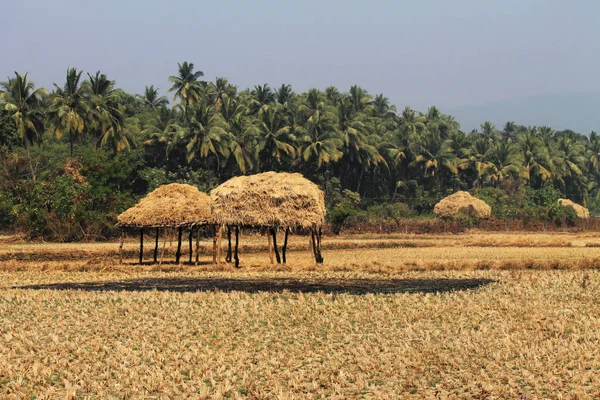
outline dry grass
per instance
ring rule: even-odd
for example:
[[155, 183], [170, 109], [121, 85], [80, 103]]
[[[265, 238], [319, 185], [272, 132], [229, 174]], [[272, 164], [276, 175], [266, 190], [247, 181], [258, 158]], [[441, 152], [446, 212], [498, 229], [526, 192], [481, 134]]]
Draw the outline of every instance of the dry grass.
[[[53, 249], [65, 255], [65, 260], [8, 261], [0, 263], [0, 398], [212, 398], [286, 399], [291, 398], [439, 398], [443, 399], [550, 398], [582, 399], [600, 398], [600, 247], [594, 235], [471, 235], [418, 237], [401, 235], [329, 238], [323, 267], [308, 261], [309, 251], [301, 248], [307, 238], [295, 238], [289, 266], [266, 265], [267, 253], [243, 253], [242, 269], [205, 263], [197, 267], [181, 265], [133, 265], [133, 257], [120, 266], [110, 254], [116, 244], [74, 245], [2, 245], [0, 253], [49, 254]], [[424, 243], [422, 247], [370, 248], [374, 243]], [[251, 236], [248, 249], [260, 249], [266, 239]], [[334, 251], [336, 244], [356, 247]], [[137, 245], [130, 241], [128, 248], [132, 255]], [[533, 247], [515, 247], [516, 241]]]
[[[25, 398], [34, 394], [41, 398], [322, 398], [521, 398], [596, 398], [600, 396], [600, 273], [595, 271], [534, 271], [416, 272], [390, 276], [355, 273], [225, 272], [202, 273], [59, 273], [3, 272], [0, 293], [0, 396], [4, 398]], [[277, 290], [254, 292], [235, 282], [232, 291], [206, 291], [162, 292], [173, 279], [183, 279], [187, 282], [281, 280], [343, 282], [359, 279], [363, 282], [375, 279], [372, 288], [385, 279], [411, 279], [414, 287], [406, 293], [354, 295], [350, 294]], [[152, 280], [156, 290], [140, 292], [125, 284], [120, 291], [78, 290], [10, 289], [14, 285], [80, 282], [123, 282]], [[477, 289], [444, 292], [444, 282], [490, 279], [496, 282]], [[441, 293], [427, 293], [430, 286]]]

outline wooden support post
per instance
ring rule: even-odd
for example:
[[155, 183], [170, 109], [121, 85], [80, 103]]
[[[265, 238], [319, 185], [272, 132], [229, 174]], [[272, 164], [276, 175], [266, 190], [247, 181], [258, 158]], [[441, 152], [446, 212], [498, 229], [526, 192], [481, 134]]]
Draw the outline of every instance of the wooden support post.
[[229, 225], [228, 224], [227, 229], [228, 248], [225, 260], [228, 264], [229, 263], [232, 261], [232, 252], [231, 233], [231, 226]]
[[193, 227], [190, 228], [188, 244], [189, 252], [189, 262], [190, 266], [192, 264], [193, 250], [192, 243]]
[[218, 230], [217, 239], [217, 265], [220, 265], [221, 261], [222, 238], [223, 234], [223, 226], [219, 226]]
[[278, 264], [282, 263], [281, 262], [281, 260], [279, 252], [277, 245], [277, 230], [276, 228], [272, 228], [271, 231], [273, 238], [273, 247], [276, 259]]
[[240, 232], [239, 226], [236, 225], [235, 228], [235, 250], [234, 255], [235, 267], [238, 268], [239, 266], [238, 245], [239, 247], [239, 230]]
[[200, 238], [200, 228], [198, 227], [196, 231], [196, 239], [195, 258], [195, 264], [197, 267], [199, 260], [199, 256], [200, 242], [199, 244]]
[[268, 247], [269, 253], [270, 264], [274, 264], [274, 258], [272, 242], [272, 238], [270, 230], [267, 230], [268, 243]]
[[216, 264], [217, 262], [217, 238], [216, 225], [212, 225], [213, 241], [213, 264]]
[[165, 252], [167, 239], [168, 236], [169, 235], [165, 234], [162, 248], [161, 255], [160, 259], [159, 266], [162, 265], [163, 260]]
[[156, 228], [155, 245], [153, 259], [155, 265], [157, 262], [158, 251], [159, 243], [159, 228]]
[[179, 227], [181, 228], [178, 228], [178, 243], [176, 255], [176, 263], [178, 264], [180, 263], [181, 251], [182, 238], [183, 228]]
[[288, 226], [285, 230], [284, 243], [282, 247], [282, 258], [283, 264], [286, 264], [287, 260], [286, 261], [286, 256], [288, 240], [289, 231], [289, 227]]
[[[309, 247], [310, 252], [313, 259], [314, 259], [314, 251], [312, 237], [312, 230], [311, 232], [311, 236], [308, 237]], [[315, 261], [316, 263], [316, 260]]]
[[144, 232], [144, 228], [140, 229], [140, 249], [139, 260], [139, 264], [142, 264], [143, 260], [143, 248]]
[[322, 229], [320, 226], [316, 234], [317, 238], [316, 254], [315, 256], [317, 264], [322, 264], [324, 260], [323, 259], [321, 252], [321, 243], [322, 233]]
[[124, 263], [123, 262], [123, 254], [122, 256], [124, 242], [125, 232], [124, 234], [124, 229], [121, 229], [121, 233], [119, 251], [119, 256], [120, 264]]
[[314, 259], [316, 263], [318, 263], [317, 252], [316, 247], [315, 230], [311, 228], [311, 247], [313, 254]]

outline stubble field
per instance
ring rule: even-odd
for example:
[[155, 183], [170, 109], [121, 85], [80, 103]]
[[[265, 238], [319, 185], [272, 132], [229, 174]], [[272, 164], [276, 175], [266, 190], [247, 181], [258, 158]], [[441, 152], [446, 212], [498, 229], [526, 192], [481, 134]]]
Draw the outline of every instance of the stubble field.
[[600, 240], [591, 234], [519, 235], [470, 234], [441, 236], [356, 236], [324, 239], [326, 265], [316, 266], [310, 261], [305, 238], [293, 239], [288, 266], [269, 265], [262, 237], [244, 239], [241, 269], [214, 265], [205, 254], [200, 265], [133, 265], [137, 244], [128, 242], [126, 264], [118, 265], [114, 244], [71, 245], [2, 243], [0, 252], [0, 398], [417, 398], [600, 398]]

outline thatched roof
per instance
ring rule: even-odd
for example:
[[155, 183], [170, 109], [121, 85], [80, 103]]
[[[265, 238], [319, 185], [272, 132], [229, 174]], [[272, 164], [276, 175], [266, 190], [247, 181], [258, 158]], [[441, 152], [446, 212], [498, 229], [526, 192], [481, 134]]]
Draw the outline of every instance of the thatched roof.
[[590, 214], [588, 209], [568, 199], [558, 199], [559, 203], [564, 207], [572, 207], [579, 218], [586, 219], [590, 217]]
[[135, 227], [139, 228], [146, 227], [152, 228], [163, 227], [177, 228], [203, 224], [210, 222], [210, 197], [193, 186], [173, 183], [173, 184], [164, 185], [151, 192], [136, 205], [119, 215], [117, 225], [123, 227]]
[[324, 222], [325, 214], [324, 194], [317, 185], [297, 173], [285, 173], [267, 172], [255, 175], [235, 177], [224, 183], [211, 192], [212, 213], [214, 219], [217, 223], [229, 225], [289, 227], [301, 227], [305, 228], [322, 226]]
[[474, 216], [480, 218], [489, 218], [491, 214], [491, 207], [483, 201], [472, 196], [468, 193], [463, 191], [459, 191], [443, 199], [435, 205], [433, 212], [440, 218], [450, 218], [456, 216], [458, 213], [462, 213]]

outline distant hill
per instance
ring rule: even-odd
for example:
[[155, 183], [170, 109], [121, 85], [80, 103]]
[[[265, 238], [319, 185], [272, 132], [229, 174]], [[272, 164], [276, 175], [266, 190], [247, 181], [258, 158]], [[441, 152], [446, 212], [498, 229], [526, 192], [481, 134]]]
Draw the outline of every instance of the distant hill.
[[593, 130], [600, 131], [600, 93], [558, 93], [544, 95], [513, 98], [484, 104], [459, 107], [442, 111], [451, 115], [459, 122], [463, 131], [469, 131], [478, 127], [485, 121], [493, 122], [499, 130], [507, 121], [513, 121], [522, 125], [547, 125], [557, 130], [570, 129], [580, 133], [588, 134]]

